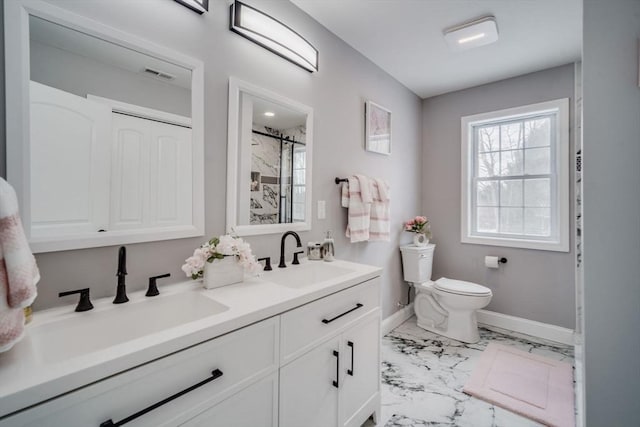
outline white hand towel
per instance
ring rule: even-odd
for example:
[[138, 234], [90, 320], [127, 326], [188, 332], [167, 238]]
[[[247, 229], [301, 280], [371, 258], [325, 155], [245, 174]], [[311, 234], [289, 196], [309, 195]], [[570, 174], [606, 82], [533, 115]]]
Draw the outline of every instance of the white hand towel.
[[[354, 175], [348, 178], [348, 223], [345, 234], [349, 238], [352, 243], [369, 240], [370, 217], [371, 203], [364, 203], [362, 199], [362, 190], [359, 178]], [[368, 197], [371, 197], [369, 189], [367, 189]], [[343, 192], [344, 195], [344, 187]]]
[[349, 208], [349, 187], [348, 182], [342, 184], [341, 193], [341, 206], [345, 208]]
[[363, 203], [373, 203], [373, 197], [371, 188], [371, 184], [370, 179], [363, 175], [359, 174], [355, 175], [359, 182], [361, 197]]
[[34, 258], [29, 248], [18, 212], [17, 198], [14, 190], [4, 179], [0, 178], [0, 352], [9, 350], [14, 344], [22, 338], [24, 331], [24, 314], [22, 309], [32, 303], [37, 295], [36, 285], [40, 278], [39, 272]]
[[370, 219], [370, 241], [390, 241], [390, 192], [388, 184], [383, 179], [373, 179], [373, 202], [371, 206]]
[[379, 178], [376, 178], [375, 180], [381, 201], [385, 202], [390, 200], [389, 193], [389, 186], [387, 182]]

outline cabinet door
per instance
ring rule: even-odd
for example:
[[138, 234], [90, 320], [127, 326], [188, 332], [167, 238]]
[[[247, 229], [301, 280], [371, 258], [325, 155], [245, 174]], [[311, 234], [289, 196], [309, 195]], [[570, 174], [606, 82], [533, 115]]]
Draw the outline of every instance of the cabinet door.
[[379, 411], [380, 363], [380, 319], [378, 310], [346, 331], [342, 336], [342, 350], [341, 375], [345, 376], [342, 382], [340, 392], [340, 426], [359, 426], [375, 411]]
[[334, 338], [318, 346], [309, 352], [280, 369], [280, 427], [330, 427], [338, 425], [338, 392], [337, 381], [339, 357], [339, 338]]
[[149, 208], [149, 177], [150, 163], [149, 154], [151, 143], [151, 137], [152, 121], [113, 112], [113, 139], [112, 156], [113, 160], [112, 173], [111, 208], [111, 219], [110, 230], [138, 229], [146, 226]]
[[113, 155], [111, 205], [111, 230], [177, 227], [192, 224], [192, 129], [181, 126], [163, 123], [143, 118], [113, 113]]
[[188, 225], [192, 224], [192, 130], [185, 127], [157, 122], [151, 122], [150, 171], [149, 204], [150, 202], [149, 221], [151, 227], [162, 227]]
[[30, 164], [31, 237], [36, 240], [71, 234], [95, 233], [108, 227], [110, 148], [111, 109], [106, 106], [70, 93], [31, 81], [30, 88], [31, 131]]
[[214, 426], [243, 427], [277, 427], [277, 419], [278, 373], [274, 373], [248, 387], [209, 409], [181, 426], [188, 427], [210, 427]]

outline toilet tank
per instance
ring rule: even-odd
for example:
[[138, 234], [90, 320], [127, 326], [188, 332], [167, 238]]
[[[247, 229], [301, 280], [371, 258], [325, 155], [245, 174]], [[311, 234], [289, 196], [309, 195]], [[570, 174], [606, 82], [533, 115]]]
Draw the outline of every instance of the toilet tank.
[[400, 247], [402, 257], [404, 277], [404, 281], [415, 283], [423, 283], [431, 280], [433, 256], [435, 244], [429, 244], [425, 246], [408, 245]]

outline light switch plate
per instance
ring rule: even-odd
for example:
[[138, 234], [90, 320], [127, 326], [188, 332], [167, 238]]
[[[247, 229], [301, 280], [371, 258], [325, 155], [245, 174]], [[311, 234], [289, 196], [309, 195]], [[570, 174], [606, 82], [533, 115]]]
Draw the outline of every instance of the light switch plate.
[[317, 218], [320, 219], [325, 219], [326, 217], [326, 204], [324, 200], [319, 200], [317, 203]]

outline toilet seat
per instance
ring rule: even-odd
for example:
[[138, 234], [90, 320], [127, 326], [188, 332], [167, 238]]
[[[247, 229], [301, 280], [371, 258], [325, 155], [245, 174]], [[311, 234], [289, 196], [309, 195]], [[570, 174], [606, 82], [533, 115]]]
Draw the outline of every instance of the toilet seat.
[[459, 295], [482, 297], [492, 295], [492, 291], [488, 288], [475, 283], [445, 278], [440, 278], [433, 283], [433, 288], [443, 292]]

